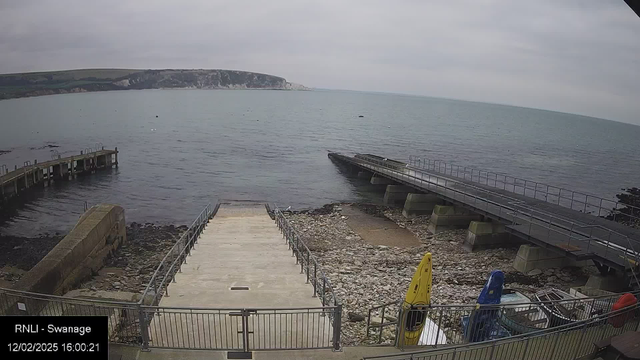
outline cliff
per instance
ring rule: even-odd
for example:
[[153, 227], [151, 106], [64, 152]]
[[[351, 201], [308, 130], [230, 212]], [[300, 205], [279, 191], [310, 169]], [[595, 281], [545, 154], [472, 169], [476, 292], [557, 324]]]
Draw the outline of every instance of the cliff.
[[117, 69], [82, 69], [76, 70], [11, 74], [0, 75], [0, 99], [82, 92], [140, 89], [184, 88], [199, 89], [260, 89], [283, 90], [310, 90], [302, 85], [287, 82], [284, 78], [271, 75], [250, 72], [230, 70], [183, 70], [179, 69], [149, 70]]

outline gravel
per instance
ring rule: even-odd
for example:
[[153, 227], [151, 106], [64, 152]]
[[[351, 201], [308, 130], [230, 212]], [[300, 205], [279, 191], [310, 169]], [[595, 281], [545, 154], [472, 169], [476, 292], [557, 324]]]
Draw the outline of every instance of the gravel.
[[[289, 212], [286, 216], [324, 268], [335, 289], [337, 297], [342, 301], [345, 314], [343, 318], [343, 343], [348, 346], [371, 342], [366, 336], [366, 320], [360, 320], [368, 314], [368, 309], [374, 306], [401, 300], [421, 259], [426, 252], [431, 252], [433, 257], [433, 275], [432, 304], [474, 304], [490, 272], [496, 268], [505, 272], [505, 287], [515, 288], [530, 295], [542, 286], [562, 288], [567, 290], [569, 286], [584, 284], [591, 270], [578, 268], [548, 269], [530, 277], [517, 271], [511, 266], [518, 250], [503, 248], [483, 250], [469, 253], [460, 246], [466, 236], [467, 229], [445, 231], [435, 235], [427, 230], [429, 216], [423, 216], [407, 219], [402, 216], [401, 210], [372, 205], [356, 205], [373, 216], [385, 216], [413, 233], [421, 241], [419, 246], [404, 248], [368, 244], [346, 224], [347, 217], [341, 214], [342, 208], [352, 204], [331, 204], [317, 210], [301, 212]], [[384, 343], [390, 343], [393, 335], [388, 327], [383, 334]], [[397, 307], [392, 307], [390, 316], [397, 315]]]

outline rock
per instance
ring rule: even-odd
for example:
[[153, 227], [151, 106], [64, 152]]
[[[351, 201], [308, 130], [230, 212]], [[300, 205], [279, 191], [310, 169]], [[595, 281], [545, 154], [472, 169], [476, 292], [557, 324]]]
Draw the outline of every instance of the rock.
[[373, 316], [370, 319], [370, 325], [378, 325], [382, 324], [383, 319], [381, 317]]
[[557, 277], [555, 276], [549, 276], [546, 281], [549, 283], [552, 283], [556, 281], [557, 279]]
[[364, 315], [356, 313], [349, 312], [348, 315], [348, 317], [349, 321], [354, 322], [360, 322], [365, 320], [366, 318]]
[[530, 271], [526, 274], [529, 276], [535, 276], [539, 275], [543, 273], [542, 270], [538, 269], [534, 269]]

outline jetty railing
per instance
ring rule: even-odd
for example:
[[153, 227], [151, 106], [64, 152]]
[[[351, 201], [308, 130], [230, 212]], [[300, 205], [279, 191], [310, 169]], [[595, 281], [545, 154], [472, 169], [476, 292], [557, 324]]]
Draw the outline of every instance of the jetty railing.
[[[410, 167], [401, 166], [381, 159], [361, 155], [355, 157], [352, 161], [373, 172], [378, 172], [399, 182], [422, 189], [439, 193], [449, 198], [460, 202], [482, 213], [488, 213], [511, 222], [511, 226], [533, 239], [550, 243], [558, 242], [554, 238], [568, 239], [569, 245], [575, 246], [577, 250], [584, 249], [588, 253], [598, 254], [600, 261], [618, 264], [623, 263], [624, 267], [628, 267], [629, 260], [638, 262], [638, 253], [635, 249], [640, 247], [640, 241], [603, 227], [591, 226], [549, 213], [528, 207], [520, 201], [513, 199], [507, 204], [491, 200], [493, 198], [499, 198], [503, 201], [507, 200], [505, 195], [497, 194], [475, 185], [461, 182], [457, 180], [439, 176]], [[567, 253], [575, 251], [568, 248]], [[623, 256], [619, 257], [621, 251]]]
[[[409, 156], [409, 164], [417, 168], [437, 172], [442, 174], [467, 180], [472, 182], [522, 195], [565, 207], [574, 210], [599, 216], [610, 216], [613, 221], [621, 219], [640, 221], [640, 207], [582, 192], [575, 191], [541, 182], [521, 178], [502, 173], [489, 171], [453, 164], [440, 160], [434, 160], [423, 157]], [[627, 209], [624, 213], [622, 209]]]
[[598, 350], [594, 343], [605, 340], [628, 331], [637, 331], [640, 324], [639, 317], [640, 304], [635, 305], [584, 320], [552, 328], [501, 339], [489, 340], [415, 351], [375, 356], [365, 356], [364, 359], [415, 360], [457, 359], [478, 360], [491, 360], [504, 359], [527, 360], [549, 359], [560, 360], [575, 360], [591, 354]]
[[182, 235], [170, 250], [166, 254], [156, 269], [143, 293], [140, 303], [154, 306], [158, 305], [163, 295], [168, 294], [168, 287], [170, 282], [175, 280], [175, 274], [181, 271], [182, 264], [186, 262], [191, 250], [197, 242], [198, 238], [210, 220], [217, 212], [220, 206], [219, 203], [214, 206], [208, 204]]

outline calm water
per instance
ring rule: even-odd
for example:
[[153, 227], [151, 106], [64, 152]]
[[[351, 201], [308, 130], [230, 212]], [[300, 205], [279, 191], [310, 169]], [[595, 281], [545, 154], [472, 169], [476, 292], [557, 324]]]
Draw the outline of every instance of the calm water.
[[640, 127], [573, 115], [513, 107], [410, 96], [331, 91], [298, 92], [252, 91], [150, 90], [62, 95], [0, 101], [0, 150], [13, 150], [8, 154], [0, 155], [0, 163], [12, 168], [26, 161], [51, 159], [51, 148], [36, 149], [50, 143], [60, 145], [56, 150], [64, 157], [101, 142], [107, 148], [119, 147], [120, 168], [47, 188], [35, 194], [2, 225], [3, 234], [33, 235], [45, 232], [67, 232], [82, 212], [84, 203], [107, 202], [124, 205], [128, 222], [187, 223], [209, 202], [221, 198], [264, 199], [295, 208], [320, 206], [328, 202], [361, 200], [368, 196], [342, 175], [327, 157], [327, 150], [346, 152], [368, 152], [404, 160], [413, 154], [494, 170], [612, 198], [621, 188], [640, 185], [640, 164], [638, 158]]

